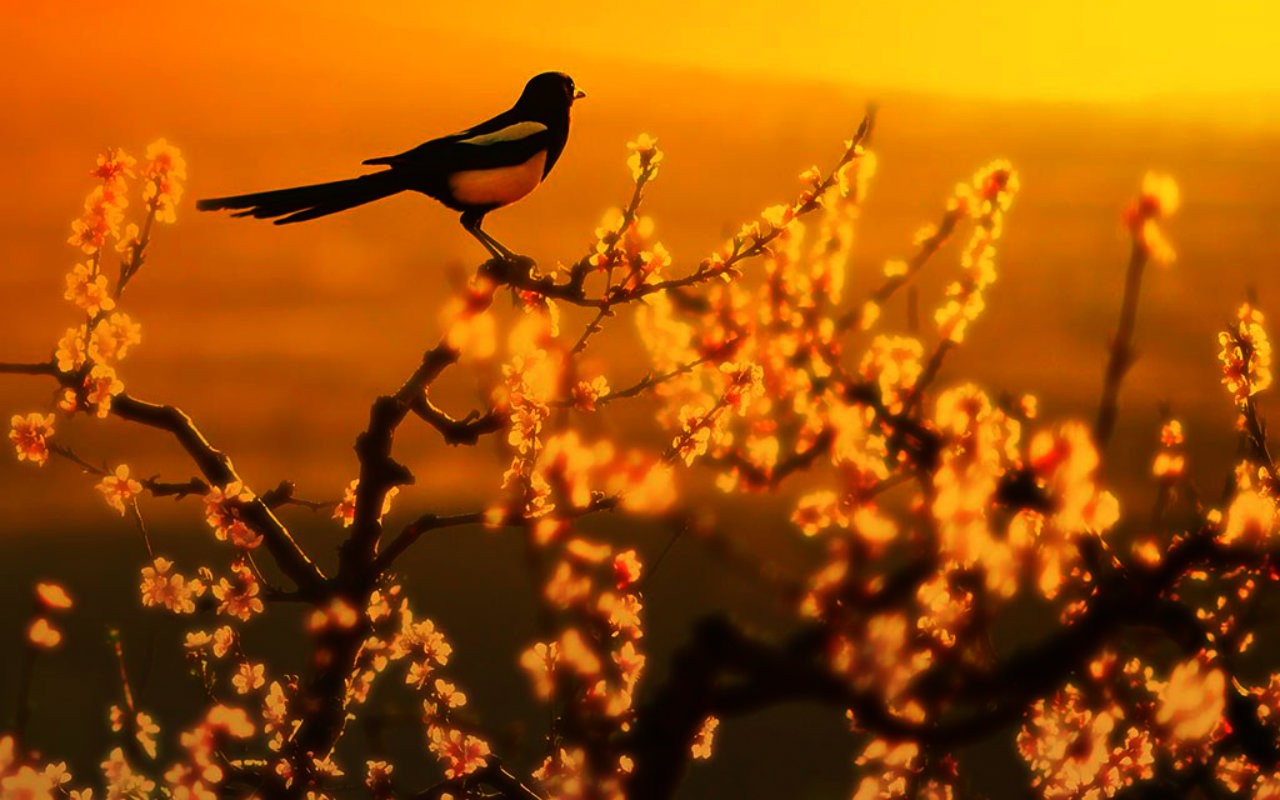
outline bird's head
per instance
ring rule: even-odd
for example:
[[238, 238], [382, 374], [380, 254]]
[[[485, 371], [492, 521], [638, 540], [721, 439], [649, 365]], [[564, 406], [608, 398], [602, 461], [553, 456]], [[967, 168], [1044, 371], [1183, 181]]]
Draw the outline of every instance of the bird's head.
[[517, 103], [518, 108], [542, 111], [567, 111], [576, 100], [583, 98], [587, 95], [577, 88], [572, 78], [568, 74], [557, 72], [547, 72], [537, 75], [528, 81]]

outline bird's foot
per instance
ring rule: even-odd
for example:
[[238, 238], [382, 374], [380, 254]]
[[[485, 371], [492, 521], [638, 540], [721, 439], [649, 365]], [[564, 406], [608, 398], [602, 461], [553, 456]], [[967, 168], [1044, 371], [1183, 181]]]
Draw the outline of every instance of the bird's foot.
[[480, 271], [502, 284], [520, 285], [527, 282], [535, 276], [537, 264], [535, 260], [530, 257], [512, 253], [496, 254], [481, 266]]

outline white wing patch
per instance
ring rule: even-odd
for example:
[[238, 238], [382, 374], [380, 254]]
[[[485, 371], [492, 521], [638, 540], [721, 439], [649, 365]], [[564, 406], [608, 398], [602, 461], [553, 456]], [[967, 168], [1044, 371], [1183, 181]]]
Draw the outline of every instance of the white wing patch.
[[547, 126], [541, 123], [532, 121], [523, 121], [489, 133], [483, 134], [460, 140], [458, 143], [485, 146], [508, 142], [519, 141], [547, 130]]

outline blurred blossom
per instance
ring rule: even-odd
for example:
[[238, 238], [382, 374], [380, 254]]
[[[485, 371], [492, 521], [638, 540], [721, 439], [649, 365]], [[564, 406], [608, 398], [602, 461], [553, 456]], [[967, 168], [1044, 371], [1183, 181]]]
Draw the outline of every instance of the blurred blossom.
[[15, 414], [11, 419], [11, 428], [8, 439], [15, 445], [18, 461], [27, 460], [41, 467], [48, 461], [49, 451], [48, 439], [54, 435], [54, 417], [51, 413], [47, 415], [36, 412], [24, 416]]

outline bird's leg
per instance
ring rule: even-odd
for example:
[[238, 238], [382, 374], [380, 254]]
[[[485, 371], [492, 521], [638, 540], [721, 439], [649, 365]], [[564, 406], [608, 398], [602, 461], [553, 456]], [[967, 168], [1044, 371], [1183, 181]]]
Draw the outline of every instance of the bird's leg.
[[481, 230], [480, 225], [484, 215], [466, 211], [461, 217], [461, 225], [487, 249], [493, 258], [505, 261], [509, 259], [510, 253], [495, 242], [485, 233]]
[[485, 238], [490, 245], [498, 250], [507, 260], [514, 261], [519, 261], [522, 257], [507, 248], [486, 232], [485, 232], [477, 225], [476, 232]]

